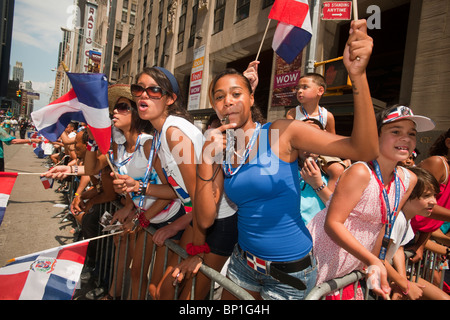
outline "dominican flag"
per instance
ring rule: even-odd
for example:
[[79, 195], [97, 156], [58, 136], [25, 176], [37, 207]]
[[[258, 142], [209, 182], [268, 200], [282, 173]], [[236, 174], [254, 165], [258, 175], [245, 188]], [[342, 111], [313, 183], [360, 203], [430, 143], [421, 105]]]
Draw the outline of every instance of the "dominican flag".
[[247, 261], [247, 265], [259, 272], [265, 274], [267, 273], [266, 268], [266, 261], [263, 260], [255, 256], [248, 252], [246, 252]]
[[72, 85], [72, 89], [67, 93], [47, 106], [30, 114], [39, 133], [52, 142], [57, 140], [63, 132], [66, 127], [72, 120], [87, 123], [102, 153], [106, 154], [110, 148], [111, 130], [111, 124], [109, 116], [108, 93], [108, 83], [104, 74], [89, 74], [67, 73]]
[[[39, 135], [37, 131], [33, 132], [28, 132], [28, 137], [31, 139], [35, 139], [39, 138]], [[30, 143], [27, 144], [32, 145], [33, 148], [36, 148], [37, 146], [38, 145], [34, 142]]]
[[18, 173], [14, 173], [0, 172], [0, 225], [1, 225], [9, 199], [12, 190], [15, 182], [18, 175]]
[[277, 20], [279, 21], [274, 36], [272, 46], [275, 52], [284, 60], [288, 63], [292, 63], [297, 56], [301, 53], [303, 49], [309, 42], [312, 36], [312, 32], [311, 21], [309, 13], [309, 6], [307, 0], [275, 0], [269, 15], [269, 19]]
[[40, 177], [40, 179], [45, 189], [48, 189], [53, 187], [54, 180], [52, 178], [48, 178], [44, 176], [45, 177]]
[[13, 259], [4, 267], [0, 269], [0, 300], [71, 300], [77, 286], [84, 263], [89, 240], [85, 240], [79, 242], [39, 252]]

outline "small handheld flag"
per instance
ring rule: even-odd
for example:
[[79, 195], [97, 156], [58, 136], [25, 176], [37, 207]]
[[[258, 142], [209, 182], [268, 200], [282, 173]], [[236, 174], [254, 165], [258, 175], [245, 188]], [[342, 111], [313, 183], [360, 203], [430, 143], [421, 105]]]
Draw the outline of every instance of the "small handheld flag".
[[53, 187], [54, 180], [50, 178], [48, 178], [44, 176], [42, 177], [40, 177], [40, 179], [45, 189], [48, 189]]
[[40, 134], [52, 142], [57, 140], [63, 132], [67, 125], [73, 120], [87, 123], [97, 143], [102, 154], [106, 154], [110, 148], [111, 132], [111, 124], [109, 116], [108, 93], [108, 83], [104, 74], [89, 74], [67, 73], [73, 88], [67, 93], [47, 106], [30, 114], [34, 123]]
[[275, 0], [269, 15], [269, 19], [279, 20], [273, 39], [272, 47], [279, 56], [288, 63], [292, 63], [297, 56], [301, 53], [304, 48], [309, 42], [312, 36], [312, 32], [311, 21], [309, 13], [309, 6], [307, 0]]

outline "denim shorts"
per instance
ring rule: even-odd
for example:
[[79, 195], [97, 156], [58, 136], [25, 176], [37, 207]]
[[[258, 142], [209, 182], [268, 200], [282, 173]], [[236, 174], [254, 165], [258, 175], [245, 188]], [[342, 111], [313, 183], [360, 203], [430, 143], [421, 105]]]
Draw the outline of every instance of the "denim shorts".
[[247, 265], [247, 260], [236, 245], [230, 260], [227, 273], [227, 277], [239, 286], [250, 291], [259, 292], [262, 298], [266, 300], [304, 300], [316, 283], [317, 271], [316, 263], [311, 251], [310, 253], [311, 259], [311, 266], [303, 270], [297, 272], [289, 273], [289, 275], [300, 279], [303, 281], [307, 288], [306, 290], [299, 290], [287, 284], [282, 283], [278, 280], [269, 275], [262, 274]]

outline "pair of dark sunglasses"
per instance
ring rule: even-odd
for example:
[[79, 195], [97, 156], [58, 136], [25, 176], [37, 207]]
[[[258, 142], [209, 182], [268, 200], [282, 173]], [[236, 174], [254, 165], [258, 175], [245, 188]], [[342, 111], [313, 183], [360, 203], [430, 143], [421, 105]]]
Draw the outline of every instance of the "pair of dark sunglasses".
[[146, 92], [148, 97], [152, 99], [158, 99], [158, 100], [162, 98], [162, 96], [168, 94], [168, 92], [163, 90], [161, 87], [156, 86], [152, 86], [145, 88], [141, 86], [136, 84], [132, 84], [131, 87], [131, 94], [135, 97], [140, 97], [144, 92], [145, 91]]
[[128, 111], [131, 111], [131, 106], [126, 103], [122, 102], [123, 103], [118, 103], [114, 106], [114, 110], [116, 110], [120, 113], [124, 113]]

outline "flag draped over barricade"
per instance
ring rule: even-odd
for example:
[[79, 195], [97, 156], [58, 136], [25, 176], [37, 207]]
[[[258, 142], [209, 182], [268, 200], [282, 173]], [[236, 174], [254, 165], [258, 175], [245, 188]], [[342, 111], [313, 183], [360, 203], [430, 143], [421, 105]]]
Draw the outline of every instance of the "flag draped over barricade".
[[11, 192], [18, 175], [18, 173], [17, 173], [0, 172], [0, 225], [2, 223]]
[[0, 268], [0, 300], [71, 300], [77, 286], [85, 260], [87, 248], [89, 240], [82, 241], [50, 249], [13, 259], [4, 267]]
[[91, 74], [67, 73], [72, 85], [72, 89], [67, 93], [47, 106], [30, 114], [39, 133], [49, 140], [53, 142], [57, 140], [63, 132], [66, 127], [72, 120], [86, 123], [91, 131], [97, 143], [102, 154], [106, 154], [110, 148], [111, 132], [111, 124], [109, 116], [108, 95], [108, 83], [104, 74]]
[[307, 0], [275, 0], [275, 1], [269, 14], [269, 19], [278, 20], [278, 24], [273, 38], [272, 47], [275, 52], [284, 60], [288, 63], [292, 63], [297, 56], [301, 53], [304, 47], [308, 44], [311, 39], [312, 35], [311, 19], [309, 13], [309, 6]]

